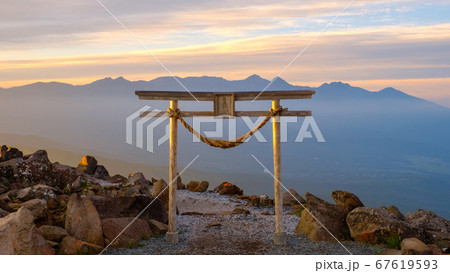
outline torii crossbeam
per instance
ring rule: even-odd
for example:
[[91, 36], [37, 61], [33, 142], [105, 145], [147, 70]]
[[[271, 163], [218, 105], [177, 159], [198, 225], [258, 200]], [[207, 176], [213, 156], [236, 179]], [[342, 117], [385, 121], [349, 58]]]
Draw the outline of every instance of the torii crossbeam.
[[[176, 231], [176, 183], [173, 183], [177, 175], [177, 121], [179, 118], [183, 125], [195, 135], [201, 138], [202, 141], [214, 147], [227, 148], [231, 148], [241, 144], [255, 132], [261, 128], [271, 117], [273, 124], [273, 149], [274, 171], [274, 196], [276, 225], [274, 239], [274, 244], [286, 244], [286, 237], [282, 227], [281, 162], [280, 139], [280, 116], [298, 116], [300, 117], [311, 116], [311, 111], [291, 111], [284, 109], [280, 106], [280, 100], [285, 99], [311, 99], [315, 91], [309, 90], [291, 90], [287, 91], [246, 92], [192, 92], [160, 91], [135, 91], [140, 100], [166, 100], [170, 101], [170, 107], [167, 112], [161, 112], [151, 117], [156, 117], [165, 116], [170, 117], [170, 149], [169, 172], [169, 205], [168, 212], [169, 216], [168, 231], [166, 234], [166, 241], [170, 243], [178, 243], [178, 234]], [[234, 141], [212, 140], [202, 136], [188, 125], [183, 119], [183, 117], [195, 117], [198, 116], [210, 116], [226, 118], [247, 116], [251, 117], [262, 116], [266, 116], [266, 120], [256, 128], [240, 138]], [[252, 101], [255, 100], [272, 100], [272, 108], [268, 111], [235, 111], [235, 101]], [[214, 101], [214, 111], [179, 111], [178, 106], [178, 100], [194, 101]], [[142, 112], [141, 117], [147, 116], [149, 112]]]

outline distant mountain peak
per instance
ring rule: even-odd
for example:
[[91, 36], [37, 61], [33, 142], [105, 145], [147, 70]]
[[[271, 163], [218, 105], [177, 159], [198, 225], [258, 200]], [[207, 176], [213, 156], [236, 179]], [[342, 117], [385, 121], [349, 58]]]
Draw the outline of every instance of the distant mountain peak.
[[263, 78], [256, 74], [254, 74], [250, 76], [245, 79], [246, 80], [258, 80], [263, 79]]
[[347, 87], [351, 87], [351, 85], [347, 83], [344, 83], [340, 81], [336, 81], [338, 82], [323, 83], [320, 87], [335, 87], [333, 88], [340, 87], [340, 88]]

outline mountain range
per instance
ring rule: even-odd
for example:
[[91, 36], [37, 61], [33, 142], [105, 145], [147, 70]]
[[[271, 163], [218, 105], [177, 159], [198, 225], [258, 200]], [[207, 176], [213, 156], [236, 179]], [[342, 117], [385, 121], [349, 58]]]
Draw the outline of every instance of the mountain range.
[[[282, 155], [283, 185], [300, 193], [310, 191], [330, 201], [329, 192], [335, 189], [348, 190], [358, 195], [371, 206], [396, 205], [404, 212], [414, 211], [418, 208], [432, 210], [445, 217], [449, 217], [448, 197], [450, 192], [450, 109], [391, 88], [373, 92], [341, 82], [325, 83], [318, 87], [292, 85], [278, 77], [268, 90], [316, 90], [312, 100], [282, 101], [282, 106], [294, 110], [312, 110], [313, 116], [326, 141], [320, 144], [313, 135], [300, 143], [294, 141], [304, 121], [287, 123], [287, 142], [282, 144]], [[115, 79], [107, 78], [88, 84], [76, 86], [57, 82], [32, 84], [0, 90], [0, 144], [34, 146], [33, 139], [46, 140], [38, 142], [55, 147], [54, 159], [64, 161], [57, 151], [67, 151], [77, 154], [89, 153], [111, 159], [148, 166], [166, 166], [168, 161], [168, 143], [158, 147], [151, 153], [125, 142], [125, 121], [128, 116], [146, 105], [163, 110], [168, 108], [168, 101], [139, 101], [134, 92], [138, 90], [183, 91], [182, 87], [171, 77], [162, 77], [149, 81], [129, 81], [121, 77]], [[201, 179], [210, 180], [213, 186], [227, 179], [243, 188], [245, 192], [252, 194], [271, 194], [273, 190], [273, 180], [252, 156], [256, 157], [271, 171], [272, 164], [271, 126], [267, 126], [260, 130], [267, 142], [259, 144], [254, 137], [247, 143], [231, 150], [216, 150], [202, 143], [193, 143], [191, 134], [181, 127], [179, 131], [179, 169], [183, 169], [196, 155], [200, 155], [191, 167]], [[191, 77], [178, 78], [190, 91], [261, 91], [270, 81], [253, 75], [243, 80], [231, 81], [218, 77]], [[266, 110], [270, 108], [270, 101], [264, 102], [239, 102], [236, 106], [238, 110]], [[181, 110], [212, 110], [211, 102], [180, 102]], [[241, 119], [237, 119], [237, 136], [249, 130]], [[156, 138], [163, 136], [166, 122], [156, 129]], [[215, 124], [202, 124], [202, 130], [214, 130]], [[224, 133], [228, 132], [228, 120], [224, 120]], [[121, 171], [115, 164], [111, 171]]]

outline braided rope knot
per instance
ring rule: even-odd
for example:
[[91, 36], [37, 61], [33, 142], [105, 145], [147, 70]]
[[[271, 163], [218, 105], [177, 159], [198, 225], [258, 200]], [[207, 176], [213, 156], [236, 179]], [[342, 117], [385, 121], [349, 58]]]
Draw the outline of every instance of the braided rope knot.
[[181, 118], [181, 114], [180, 109], [177, 108], [177, 109], [168, 108], [167, 111], [170, 115], [170, 117], [173, 117], [177, 119]]
[[271, 108], [269, 111], [269, 115], [271, 116], [275, 116], [280, 114], [283, 109], [280, 105], [279, 107], [275, 109]]

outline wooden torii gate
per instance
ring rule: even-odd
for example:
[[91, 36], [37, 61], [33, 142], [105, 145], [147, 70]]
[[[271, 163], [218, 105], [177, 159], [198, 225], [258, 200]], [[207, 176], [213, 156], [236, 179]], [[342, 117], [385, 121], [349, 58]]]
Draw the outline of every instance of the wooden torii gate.
[[[207, 116], [221, 117], [225, 118], [246, 116], [251, 117], [266, 116], [266, 122], [271, 118], [273, 123], [273, 149], [274, 171], [274, 200], [275, 206], [276, 228], [274, 239], [274, 244], [285, 244], [286, 240], [286, 236], [282, 227], [282, 205], [281, 176], [280, 126], [280, 116], [298, 116], [300, 117], [311, 116], [311, 111], [290, 111], [286, 108], [280, 107], [280, 100], [285, 99], [310, 99], [315, 92], [310, 90], [294, 90], [290, 91], [243, 92], [192, 92], [160, 91], [135, 91], [140, 100], [170, 100], [170, 107], [167, 112], [161, 112], [156, 115], [152, 115], [152, 117], [158, 117], [165, 116], [170, 117], [170, 150], [169, 173], [169, 186], [168, 231], [166, 234], [166, 241], [170, 243], [178, 243], [178, 234], [176, 230], [176, 183], [173, 183], [177, 175], [177, 121], [179, 118], [183, 125], [202, 140], [212, 146], [219, 147], [205, 141], [202, 136], [190, 127], [182, 118], [184, 117]], [[255, 100], [272, 100], [272, 108], [268, 111], [235, 111], [235, 101], [252, 101]], [[178, 106], [178, 100], [193, 101], [213, 101], [214, 105], [214, 111], [179, 111]], [[228, 147], [220, 146], [222, 148], [232, 148], [242, 143], [256, 131], [266, 123], [264, 122], [259, 127], [248, 133], [246, 138], [242, 137], [229, 144], [234, 144]], [[147, 116], [150, 112], [144, 112], [139, 116], [143, 117]], [[215, 141], [221, 144], [223, 140], [211, 140], [210, 143]]]

